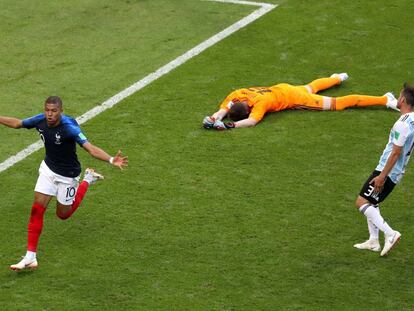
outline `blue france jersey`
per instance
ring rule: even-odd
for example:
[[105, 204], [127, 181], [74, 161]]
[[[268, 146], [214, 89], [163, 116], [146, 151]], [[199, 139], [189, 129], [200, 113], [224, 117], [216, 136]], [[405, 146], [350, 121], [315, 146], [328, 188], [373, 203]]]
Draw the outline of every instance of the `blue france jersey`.
[[403, 147], [402, 152], [396, 163], [391, 171], [389, 175], [390, 179], [395, 183], [399, 182], [405, 172], [406, 167], [410, 158], [412, 150], [414, 146], [414, 111], [403, 115], [399, 118], [392, 128], [389, 136], [389, 140], [380, 159], [380, 161], [375, 170], [382, 171], [385, 166], [394, 144], [398, 146]]
[[76, 152], [76, 143], [82, 145], [87, 142], [87, 139], [81, 130], [76, 120], [71, 117], [65, 115], [61, 115], [61, 122], [55, 127], [48, 127], [45, 115], [44, 114], [40, 114], [23, 120], [22, 127], [29, 129], [36, 128], [40, 136], [44, 143], [46, 152], [45, 162], [50, 169], [57, 174], [68, 177], [76, 177], [80, 175], [81, 171], [81, 166], [78, 160]]

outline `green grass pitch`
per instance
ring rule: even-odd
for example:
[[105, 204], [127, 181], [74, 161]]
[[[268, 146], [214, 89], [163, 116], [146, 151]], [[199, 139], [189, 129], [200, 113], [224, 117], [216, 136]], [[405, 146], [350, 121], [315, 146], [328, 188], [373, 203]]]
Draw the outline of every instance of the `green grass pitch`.
[[[352, 245], [367, 238], [366, 220], [353, 206], [356, 196], [366, 178], [374, 168], [387, 141], [388, 132], [399, 114], [382, 108], [352, 109], [341, 112], [312, 112], [288, 111], [269, 115], [255, 128], [221, 132], [207, 131], [201, 128], [202, 118], [216, 110], [220, 101], [233, 89], [248, 86], [264, 86], [282, 82], [301, 84], [335, 72], [348, 72], [351, 78], [341, 86], [323, 93], [332, 96], [356, 93], [379, 95], [391, 90], [397, 95], [404, 81], [413, 81], [413, 8], [410, 0], [340, 1], [267, 0], [279, 7], [82, 126], [91, 142], [114, 154], [120, 147], [130, 160], [130, 168], [121, 172], [78, 151], [83, 167], [93, 166], [107, 178], [90, 189], [81, 207], [72, 218], [64, 222], [56, 219], [53, 201], [49, 207], [38, 251], [39, 270], [15, 274], [7, 268], [25, 252], [26, 230], [38, 166], [44, 154], [41, 150], [0, 174], [0, 310], [410, 310], [414, 309], [414, 280], [413, 169], [410, 165], [404, 179], [382, 206], [383, 216], [403, 234], [401, 242], [388, 258], [379, 258], [378, 254], [355, 250]], [[190, 0], [120, 0], [16, 1], [0, 0], [0, 114], [22, 118], [41, 112], [42, 103], [47, 96], [57, 94], [63, 98], [67, 115], [78, 116], [255, 10], [249, 6]], [[0, 127], [0, 163], [39, 138], [34, 131], [17, 130]]]

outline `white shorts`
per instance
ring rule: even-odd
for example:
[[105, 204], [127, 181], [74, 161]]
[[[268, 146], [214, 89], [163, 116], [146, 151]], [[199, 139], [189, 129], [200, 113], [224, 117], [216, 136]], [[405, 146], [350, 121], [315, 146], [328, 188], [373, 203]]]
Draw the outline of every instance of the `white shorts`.
[[35, 187], [35, 191], [46, 195], [55, 196], [58, 202], [64, 205], [70, 205], [73, 203], [78, 185], [79, 185], [80, 176], [74, 178], [62, 176], [51, 171], [43, 160], [39, 168], [39, 176]]

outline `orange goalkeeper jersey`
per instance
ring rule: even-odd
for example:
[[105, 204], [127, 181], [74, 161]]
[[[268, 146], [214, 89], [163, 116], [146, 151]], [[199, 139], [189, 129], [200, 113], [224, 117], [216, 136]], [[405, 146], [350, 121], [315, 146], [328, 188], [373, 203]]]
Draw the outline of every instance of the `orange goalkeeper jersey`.
[[274, 112], [289, 109], [307, 108], [308, 109], [322, 109], [322, 96], [314, 94], [310, 94], [304, 86], [294, 86], [284, 83], [268, 87], [255, 87], [236, 90], [229, 94], [221, 104], [219, 108], [229, 110], [232, 104], [245, 101], [251, 109], [249, 117], [254, 119], [259, 122], [263, 119], [264, 115], [268, 112]]

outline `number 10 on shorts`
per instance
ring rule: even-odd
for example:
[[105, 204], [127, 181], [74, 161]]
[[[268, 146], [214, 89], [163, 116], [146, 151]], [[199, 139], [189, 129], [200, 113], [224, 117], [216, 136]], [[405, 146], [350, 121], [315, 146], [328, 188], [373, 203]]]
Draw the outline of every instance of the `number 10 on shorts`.
[[68, 187], [67, 190], [66, 194], [66, 198], [69, 199], [74, 197], [76, 192], [76, 188], [74, 187]]

